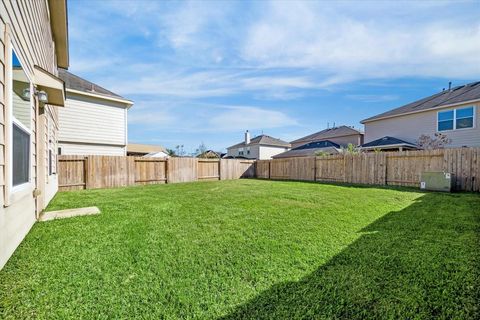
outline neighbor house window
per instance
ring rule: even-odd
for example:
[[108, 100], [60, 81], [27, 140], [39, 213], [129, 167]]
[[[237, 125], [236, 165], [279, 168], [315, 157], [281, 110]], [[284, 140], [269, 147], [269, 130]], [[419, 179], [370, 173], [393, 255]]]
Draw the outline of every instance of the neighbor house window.
[[12, 49], [12, 86], [11, 97], [12, 123], [12, 184], [14, 187], [28, 182], [30, 173], [30, 150], [31, 128], [31, 114], [32, 110], [31, 103], [31, 87], [30, 82], [25, 73], [15, 52]]
[[474, 128], [474, 106], [469, 107], [459, 108], [451, 110], [443, 111], [438, 112], [438, 125], [437, 127], [438, 131], [443, 131], [461, 129]]
[[52, 175], [53, 173], [53, 154], [51, 149], [49, 149], [48, 151], [49, 167], [48, 165], [49, 171], [49, 175]]

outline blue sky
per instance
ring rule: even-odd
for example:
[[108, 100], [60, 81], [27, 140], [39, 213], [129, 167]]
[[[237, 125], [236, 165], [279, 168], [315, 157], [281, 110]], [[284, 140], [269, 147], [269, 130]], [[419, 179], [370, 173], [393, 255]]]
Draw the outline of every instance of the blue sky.
[[480, 79], [480, 1], [337, 2], [225, 1], [208, 2], [124, 1], [83, 1], [69, 0], [70, 71], [135, 101], [135, 105], [129, 112], [129, 142], [160, 144], [170, 148], [183, 143], [187, 152], [193, 152], [202, 141], [210, 149], [221, 150], [242, 140], [244, 130], [248, 129], [255, 135], [263, 133], [289, 141], [320, 130], [333, 123], [361, 127], [360, 120], [436, 92], [447, 86], [449, 81], [457, 85]]

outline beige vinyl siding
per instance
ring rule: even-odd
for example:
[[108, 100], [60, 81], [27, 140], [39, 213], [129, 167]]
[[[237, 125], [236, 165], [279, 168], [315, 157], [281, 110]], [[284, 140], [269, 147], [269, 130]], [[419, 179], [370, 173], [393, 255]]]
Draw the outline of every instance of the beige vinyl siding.
[[126, 146], [116, 146], [92, 144], [72, 143], [68, 143], [62, 142], [58, 144], [60, 146], [62, 155], [98, 155], [121, 156], [126, 156]]
[[[227, 155], [236, 157], [241, 156], [251, 159], [261, 159], [259, 160], [271, 159], [275, 155], [282, 153], [289, 150], [289, 148], [284, 147], [268, 146], [255, 144], [247, 147], [243, 147], [244, 154], [240, 156], [239, 151], [243, 148], [233, 148], [227, 149]], [[250, 154], [247, 154], [247, 148], [250, 148]]]
[[[46, 124], [44, 120], [38, 122], [36, 104], [32, 103], [31, 115], [29, 120], [31, 132], [30, 169], [30, 182], [21, 189], [13, 192], [9, 186], [9, 181], [11, 166], [8, 156], [7, 150], [11, 150], [10, 132], [11, 128], [11, 120], [8, 115], [10, 106], [7, 99], [15, 99], [10, 92], [12, 90], [8, 76], [10, 66], [7, 62], [12, 46], [21, 61], [26, 74], [32, 78], [34, 65], [37, 65], [53, 74], [57, 74], [54, 47], [49, 18], [48, 5], [45, 0], [35, 1], [0, 1], [0, 8], [0, 203], [0, 270], [28, 232], [36, 220], [36, 211], [44, 208], [47, 204], [52, 192], [57, 188], [56, 180], [50, 181], [50, 189], [46, 189], [45, 180], [39, 179], [38, 174], [40, 168], [36, 165], [40, 163], [44, 170], [48, 163], [44, 154], [37, 151], [37, 139], [43, 144], [54, 138], [45, 128], [37, 128], [37, 123]], [[49, 117], [53, 123], [58, 123], [55, 108], [45, 105], [42, 118]], [[33, 191], [37, 187], [42, 191], [41, 200], [34, 198]], [[37, 135], [37, 129], [47, 133], [45, 137]], [[21, 114], [22, 121], [27, 121]], [[49, 191], [47, 197], [45, 191]]]
[[[437, 115], [438, 111], [444, 111], [473, 105], [467, 104], [453, 108], [439, 109], [379, 120], [365, 123], [365, 143], [387, 136], [392, 136], [413, 143], [423, 134], [433, 136], [437, 131]], [[478, 113], [480, 109], [479, 104], [474, 104], [475, 108], [475, 123], [474, 128], [441, 132], [451, 139], [452, 143], [447, 147], [460, 147], [465, 146], [476, 147], [480, 147], [480, 118]]]
[[[126, 109], [124, 104], [109, 101], [80, 95], [76, 94], [68, 93], [65, 108], [59, 111], [60, 128], [59, 141], [63, 143], [75, 142], [73, 143], [116, 145], [122, 148], [126, 145]], [[63, 152], [61, 154], [69, 154]]]
[[259, 155], [258, 159], [263, 160], [270, 159], [274, 156], [278, 154], [282, 153], [289, 150], [289, 148], [282, 147], [264, 146], [260, 146], [259, 151]]

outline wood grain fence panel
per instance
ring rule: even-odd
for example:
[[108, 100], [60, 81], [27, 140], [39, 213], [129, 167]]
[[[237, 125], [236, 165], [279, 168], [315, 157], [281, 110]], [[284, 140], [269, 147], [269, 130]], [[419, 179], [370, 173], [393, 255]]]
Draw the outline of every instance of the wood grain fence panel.
[[197, 158], [179, 158], [173, 157], [168, 159], [168, 183], [188, 182], [193, 181], [197, 181], [198, 173], [198, 169]]
[[85, 170], [86, 160], [84, 156], [62, 156], [58, 161], [58, 167], [57, 171], [58, 177], [59, 191], [63, 191], [78, 190], [85, 189], [85, 176], [86, 172]]
[[325, 156], [321, 157], [317, 157], [315, 160], [315, 169], [314, 167], [315, 175], [315, 180], [321, 181], [332, 182], [345, 182], [345, 157], [341, 156]]
[[297, 158], [296, 162], [293, 169], [295, 175], [297, 180], [313, 181], [315, 178], [316, 172], [315, 174], [316, 157], [306, 157], [304, 158]]
[[150, 184], [163, 184], [167, 182], [166, 169], [167, 171], [167, 160], [163, 159], [159, 159], [135, 157], [134, 162], [135, 167], [134, 170], [135, 173], [134, 178], [134, 183], [143, 185]]
[[260, 160], [255, 163], [256, 169], [256, 176], [257, 178], [268, 179], [269, 177], [270, 165], [270, 161], [268, 160]]
[[220, 160], [214, 159], [198, 159], [198, 180], [219, 180], [220, 178]]

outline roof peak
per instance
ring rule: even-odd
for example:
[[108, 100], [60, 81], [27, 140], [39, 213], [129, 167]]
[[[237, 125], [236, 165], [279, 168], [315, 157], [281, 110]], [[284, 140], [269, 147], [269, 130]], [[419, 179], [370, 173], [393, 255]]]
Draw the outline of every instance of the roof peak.
[[415, 101], [362, 120], [361, 123], [393, 117], [400, 116], [404, 114], [427, 111], [433, 109], [451, 106], [472, 101], [480, 100], [480, 81], [473, 82], [458, 86], [448, 89], [444, 89], [441, 91]]

